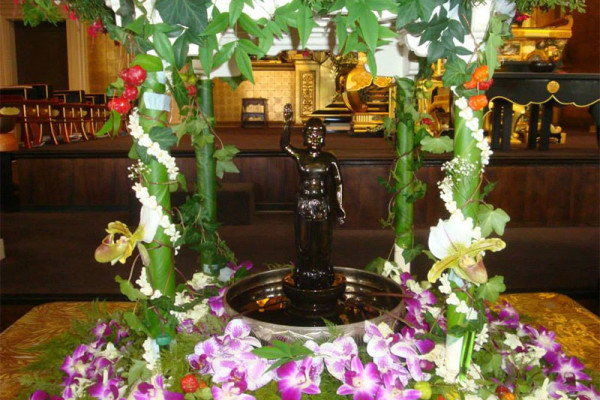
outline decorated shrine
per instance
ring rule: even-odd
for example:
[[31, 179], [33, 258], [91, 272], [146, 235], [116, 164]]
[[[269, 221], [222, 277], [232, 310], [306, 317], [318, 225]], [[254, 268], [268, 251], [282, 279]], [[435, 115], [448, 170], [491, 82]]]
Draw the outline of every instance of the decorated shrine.
[[[599, 125], [598, 73], [554, 72], [563, 55], [567, 39], [574, 19], [563, 12], [585, 11], [583, 1], [567, 1], [311, 1], [23, 0], [14, 3], [14, 11], [28, 26], [72, 20], [93, 40], [115, 43], [101, 54], [120, 53], [113, 72], [104, 94], [45, 83], [2, 86], [3, 132], [16, 139], [3, 151], [3, 204], [17, 209], [45, 197], [30, 195], [40, 188], [49, 187], [56, 209], [90, 196], [92, 204], [128, 214], [106, 221], [90, 252], [103, 275], [112, 267], [119, 300], [77, 303], [82, 309], [58, 302], [38, 306], [1, 333], [3, 396], [34, 400], [59, 399], [351, 399], [524, 400], [528, 399], [598, 399], [598, 317], [564, 294], [543, 292], [508, 294], [503, 271], [517, 266], [496, 267], [495, 258], [511, 250], [504, 238], [512, 222], [527, 219], [502, 199], [518, 196], [507, 189], [493, 198], [496, 183], [487, 178], [499, 152], [507, 165], [520, 115], [513, 105], [524, 105], [529, 124], [522, 151], [551, 152], [556, 105], [589, 109], [592, 127]], [[225, 234], [227, 224], [252, 225], [258, 197], [265, 212], [283, 211], [291, 233], [278, 237], [273, 215], [260, 231], [267, 234], [251, 253], [263, 255], [275, 242], [288, 261], [259, 265], [241, 259]], [[335, 245], [346, 224], [359, 228], [374, 215], [388, 231], [386, 251], [357, 266], [358, 246], [368, 239], [365, 230], [341, 248]], [[598, 208], [577, 206], [573, 202], [597, 204], [598, 192], [572, 183], [570, 222], [581, 216], [591, 227], [591, 242], [598, 227]], [[598, 186], [598, 150], [561, 155], [578, 166], [572, 177], [589, 175], [591, 184]], [[70, 166], [71, 174], [25, 174], [42, 159]], [[358, 159], [356, 155], [372, 150], [367, 141], [387, 146], [383, 156]], [[384, 213], [362, 213], [371, 204], [384, 204]], [[255, 131], [261, 148], [244, 148]], [[91, 170], [101, 177], [96, 184], [82, 178]], [[363, 140], [349, 152], [337, 154], [352, 140]], [[353, 266], [341, 265], [335, 253], [345, 253]], [[3, 20], [4, 31], [17, 34], [17, 26]], [[535, 191], [528, 187], [531, 208], [537, 209]], [[237, 237], [249, 241], [252, 234], [239, 227]], [[89, 68], [79, 82], [91, 87]], [[386, 178], [365, 179], [382, 170]], [[552, 20], [547, 10], [562, 7]], [[57, 190], [71, 184], [85, 189]], [[85, 48], [81, 35], [73, 47]], [[31, 184], [42, 175], [44, 184]], [[67, 229], [56, 236], [67, 239]]]

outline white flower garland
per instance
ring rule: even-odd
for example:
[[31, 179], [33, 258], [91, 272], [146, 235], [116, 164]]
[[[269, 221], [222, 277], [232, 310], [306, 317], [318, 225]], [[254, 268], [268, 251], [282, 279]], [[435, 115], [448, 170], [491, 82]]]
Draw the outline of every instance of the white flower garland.
[[[440, 197], [444, 203], [445, 207], [450, 214], [454, 214], [458, 210], [456, 202], [453, 197], [454, 180], [459, 182], [462, 176], [469, 175], [474, 171], [475, 165], [458, 157], [456, 157], [451, 160], [443, 164], [442, 168], [447, 174], [443, 180], [437, 183], [440, 191]], [[460, 109], [458, 115], [466, 121], [466, 126], [470, 131], [472, 136], [477, 142], [476, 146], [480, 151], [481, 163], [480, 172], [483, 173], [485, 166], [489, 164], [490, 157], [493, 153], [488, 142], [483, 135], [484, 131], [480, 127], [480, 122], [471, 109], [468, 104], [468, 100], [464, 97], [460, 97], [455, 101], [455, 105]]]
[[177, 241], [181, 238], [181, 234], [178, 230], [176, 225], [172, 223], [170, 217], [163, 212], [163, 207], [159, 205], [155, 196], [149, 194], [148, 189], [138, 182], [133, 185], [133, 189], [137, 197], [141, 204], [153, 210], [160, 215], [160, 226], [164, 229], [164, 233], [168, 235], [175, 251], [175, 255], [177, 254], [180, 247], [175, 245]]
[[168, 151], [162, 149], [158, 143], [152, 141], [149, 135], [144, 131], [139, 122], [139, 109], [134, 108], [129, 118], [128, 126], [131, 136], [136, 139], [139, 145], [147, 148], [148, 154], [156, 158], [158, 162], [165, 166], [168, 172], [169, 180], [174, 181], [176, 180], [179, 173], [179, 169], [175, 162], [175, 158], [170, 155]]
[[455, 101], [455, 105], [460, 109], [459, 116], [466, 120], [466, 126], [471, 132], [472, 137], [477, 141], [477, 148], [481, 150], [481, 165], [482, 173], [484, 167], [489, 164], [490, 157], [493, 153], [488, 142], [483, 135], [483, 129], [480, 128], [480, 121], [474, 114], [472, 109], [468, 106], [468, 100], [464, 97], [460, 97]]

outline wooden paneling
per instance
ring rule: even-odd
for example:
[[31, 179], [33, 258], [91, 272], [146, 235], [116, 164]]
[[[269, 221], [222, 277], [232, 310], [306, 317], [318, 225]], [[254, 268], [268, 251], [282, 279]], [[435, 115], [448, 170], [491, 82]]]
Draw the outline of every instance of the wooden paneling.
[[[574, 164], [570, 165], [530, 165], [489, 167], [487, 176], [490, 181], [497, 181], [497, 186], [486, 201], [505, 210], [511, 217], [510, 226], [599, 226], [600, 173], [597, 164]], [[128, 209], [131, 196], [131, 183], [127, 177], [126, 167], [132, 162], [125, 158], [56, 158], [52, 159], [21, 159], [17, 161], [19, 176], [21, 205], [31, 208], [64, 208], [75, 207]], [[380, 219], [386, 218], [390, 195], [377, 181], [378, 177], [386, 177], [390, 168], [387, 163], [359, 164], [342, 162], [341, 167], [344, 183], [344, 204], [347, 214], [346, 229], [380, 227]], [[294, 208], [298, 183], [298, 175], [294, 162], [289, 157], [239, 157], [235, 161], [241, 173], [226, 175], [225, 182], [251, 182], [255, 184], [255, 202], [261, 209], [282, 207]], [[417, 176], [428, 184], [426, 197], [415, 204], [415, 227], [425, 227], [435, 225], [438, 219], [448, 216], [440, 199], [437, 183], [442, 177], [439, 167], [429, 166], [420, 169]], [[178, 158], [178, 165], [190, 183], [195, 181], [194, 158]]]

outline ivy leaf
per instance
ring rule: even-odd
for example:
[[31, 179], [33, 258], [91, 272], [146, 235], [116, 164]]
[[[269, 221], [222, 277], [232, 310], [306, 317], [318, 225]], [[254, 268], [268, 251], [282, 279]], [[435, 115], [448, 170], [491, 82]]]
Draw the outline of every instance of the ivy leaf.
[[384, 265], [387, 260], [380, 257], [378, 257], [367, 264], [364, 269], [367, 271], [372, 272], [379, 274], [383, 273]]
[[448, 87], [453, 86], [457, 86], [462, 84], [470, 78], [465, 71], [467, 66], [465, 61], [459, 58], [455, 58], [448, 61], [445, 65], [445, 70], [444, 74], [442, 78], [444, 86]]
[[438, 1], [434, 0], [416, 0], [415, 3], [416, 3], [418, 16], [423, 20], [428, 21], [433, 13], [433, 11], [438, 4]]
[[153, 41], [154, 47], [159, 55], [164, 59], [171, 65], [175, 65], [175, 57], [172, 46], [170, 41], [165, 33], [159, 31], [155, 31], [153, 35]]
[[484, 187], [480, 196], [481, 201], [482, 200], [490, 194], [496, 186], [497, 182], [488, 182], [488, 184]]
[[420, 141], [422, 150], [427, 152], [439, 154], [453, 151], [453, 140], [446, 136], [433, 137], [428, 135]]
[[177, 137], [173, 134], [173, 130], [169, 127], [154, 126], [150, 129], [149, 133], [149, 137], [155, 142], [159, 144], [160, 148], [164, 150], [169, 150], [171, 146], [173, 146], [177, 141]]
[[184, 108], [188, 103], [188, 94], [184, 83], [178, 73], [173, 73], [172, 78], [173, 84], [171, 88], [171, 92], [180, 110]]
[[437, 61], [439, 59], [444, 57], [445, 49], [444, 44], [436, 39], [436, 40], [431, 42], [428, 48], [428, 50], [427, 59], [429, 63], [433, 63]]
[[254, 84], [255, 83], [253, 78], [251, 61], [249, 57], [248, 53], [239, 47], [236, 47], [234, 54], [234, 58], [240, 71], [244, 77]]
[[116, 277], [115, 275], [115, 280], [119, 285], [121, 293], [127, 297], [130, 301], [145, 300], [149, 297], [143, 294], [140, 290], [136, 289], [130, 281], [122, 279], [118, 274]]
[[121, 119], [121, 115], [114, 110], [111, 110], [110, 115], [108, 119], [102, 127], [95, 134], [95, 136], [103, 136], [108, 133], [108, 134], [116, 137], [120, 128]]
[[217, 164], [216, 171], [217, 177], [222, 178], [225, 172], [235, 173], [239, 172], [238, 168], [233, 162], [233, 157], [240, 151], [235, 146], [231, 145], [226, 145], [222, 148], [215, 151], [213, 156], [217, 159]]
[[136, 382], [144, 380], [151, 377], [151, 373], [146, 367], [146, 362], [139, 360], [134, 360], [128, 372], [128, 383], [130, 386], [135, 384]]
[[496, 302], [500, 294], [506, 290], [506, 287], [504, 283], [504, 277], [499, 275], [489, 279], [487, 283], [482, 284], [477, 287], [476, 292], [477, 298], [494, 303]]
[[211, 2], [207, 0], [156, 0], [155, 7], [158, 10], [163, 21], [171, 26], [180, 25], [187, 27], [190, 32], [195, 35], [201, 34], [208, 24], [207, 7]]
[[402, 252], [402, 256], [404, 259], [405, 263], [409, 263], [413, 261], [417, 256], [423, 252], [424, 248], [424, 246], [420, 244], [419, 244], [412, 248], [405, 249], [404, 248]]
[[503, 235], [506, 224], [510, 221], [509, 215], [503, 210], [499, 208], [495, 209], [490, 204], [485, 204], [480, 207], [478, 218], [481, 229], [481, 233], [483, 237], [486, 237], [492, 233], [492, 231], [501, 236]]
[[162, 61], [159, 57], [151, 55], [145, 54], [137, 54], [133, 61], [131, 65], [138, 65], [145, 69], [148, 72], [157, 72], [163, 70], [163, 66]]
[[398, 6], [396, 24], [396, 28], [399, 29], [403, 28], [407, 24], [411, 23], [419, 17], [418, 12], [418, 8], [419, 0], [401, 0]]
[[426, 22], [421, 21], [419, 22], [415, 22], [409, 23], [404, 26], [404, 29], [409, 33], [417, 36], [421, 34], [425, 29], [428, 25], [428, 23]]

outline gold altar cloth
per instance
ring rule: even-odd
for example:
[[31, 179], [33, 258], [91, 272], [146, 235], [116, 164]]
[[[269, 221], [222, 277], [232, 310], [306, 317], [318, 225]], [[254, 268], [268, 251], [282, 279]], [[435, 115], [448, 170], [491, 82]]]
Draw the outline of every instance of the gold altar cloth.
[[[500, 301], [506, 300], [516, 308], [522, 317], [530, 317], [534, 325], [542, 325], [548, 329], [556, 332], [558, 341], [568, 355], [580, 358], [586, 366], [595, 370], [600, 370], [600, 318], [566, 296], [554, 293], [528, 293], [526, 294], [514, 294], [501, 296]], [[43, 342], [68, 330], [72, 320], [83, 317], [83, 308], [90, 303], [74, 302], [57, 302], [44, 304], [36, 307], [0, 334], [0, 399], [11, 399], [16, 397], [20, 389], [19, 380], [20, 370], [36, 357], [24, 350]], [[132, 303], [107, 303], [109, 311], [130, 307]]]

